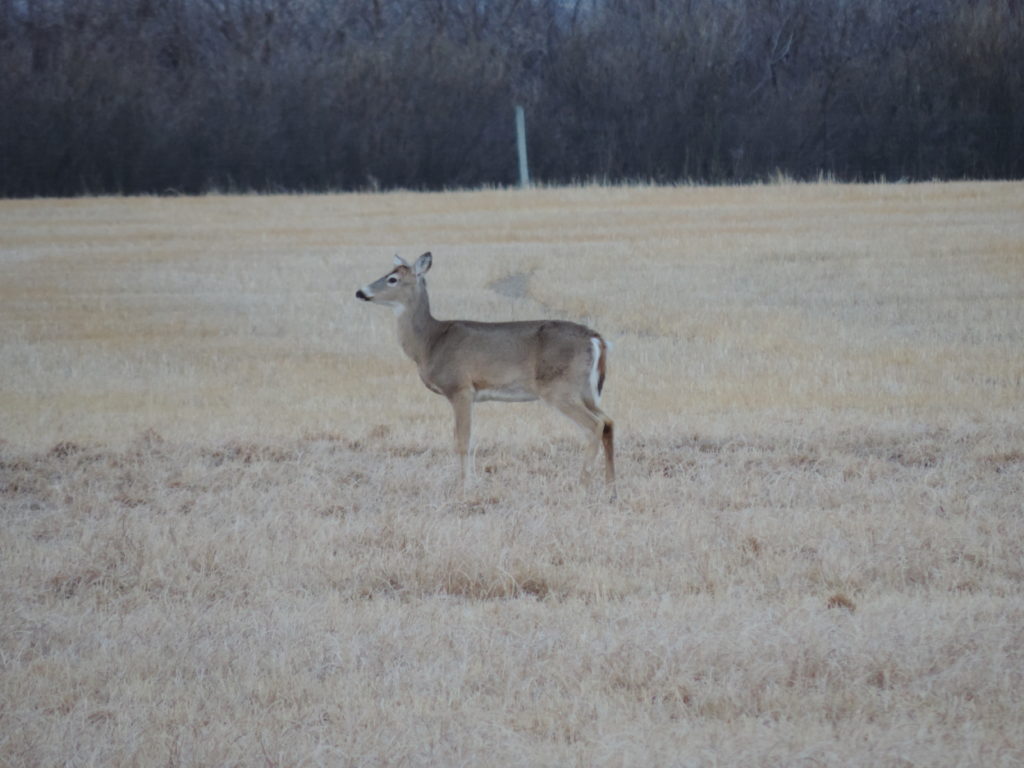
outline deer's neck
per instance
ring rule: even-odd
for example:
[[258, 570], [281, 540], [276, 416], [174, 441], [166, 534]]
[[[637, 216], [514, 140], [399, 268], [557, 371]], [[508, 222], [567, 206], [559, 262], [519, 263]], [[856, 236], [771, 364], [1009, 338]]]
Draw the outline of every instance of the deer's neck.
[[431, 315], [428, 296], [425, 284], [418, 287], [415, 300], [398, 315], [398, 332], [400, 344], [405, 353], [422, 368], [425, 363], [436, 336], [441, 332], [442, 323]]

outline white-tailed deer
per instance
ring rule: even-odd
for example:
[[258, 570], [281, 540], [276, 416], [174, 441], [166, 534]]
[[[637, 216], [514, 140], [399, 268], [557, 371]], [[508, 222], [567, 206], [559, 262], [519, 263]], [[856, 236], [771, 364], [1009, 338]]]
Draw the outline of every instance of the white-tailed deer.
[[431, 390], [447, 397], [454, 410], [456, 447], [461, 463], [461, 481], [463, 489], [471, 472], [470, 454], [472, 403], [489, 400], [516, 402], [540, 399], [553, 406], [587, 431], [590, 438], [583, 469], [584, 478], [603, 443], [606, 483], [614, 489], [613, 422], [598, 407], [606, 373], [608, 345], [598, 333], [582, 325], [560, 320], [505, 322], [478, 322], [463, 320], [438, 320], [431, 315], [425, 277], [432, 264], [431, 253], [424, 253], [412, 266], [396, 255], [392, 271], [357, 291], [356, 298], [392, 307], [397, 317], [399, 340], [403, 350], [416, 364], [423, 383]]

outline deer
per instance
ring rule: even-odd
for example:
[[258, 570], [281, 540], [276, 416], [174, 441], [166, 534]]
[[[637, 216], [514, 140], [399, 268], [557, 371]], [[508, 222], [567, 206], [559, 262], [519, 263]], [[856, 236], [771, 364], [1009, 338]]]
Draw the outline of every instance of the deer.
[[432, 253], [423, 253], [412, 266], [396, 254], [392, 271], [356, 291], [357, 299], [390, 307], [396, 315], [399, 342], [405, 354], [415, 362], [421, 379], [428, 389], [447, 398], [453, 410], [455, 446], [460, 462], [460, 489], [463, 494], [472, 478], [472, 413], [474, 403], [485, 401], [520, 402], [541, 400], [561, 412], [589, 434], [581, 481], [585, 483], [590, 479], [590, 468], [603, 445], [606, 485], [615, 497], [613, 421], [598, 407], [607, 374], [608, 343], [599, 333], [581, 324], [562, 320], [488, 322], [436, 319], [431, 312], [425, 276], [432, 266]]

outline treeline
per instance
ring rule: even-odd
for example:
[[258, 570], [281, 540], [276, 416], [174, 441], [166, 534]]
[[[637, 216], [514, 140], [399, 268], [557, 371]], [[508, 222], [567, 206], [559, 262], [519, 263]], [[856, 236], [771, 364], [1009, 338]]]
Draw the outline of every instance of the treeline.
[[515, 183], [516, 169], [513, 104], [526, 108], [533, 178], [554, 183], [580, 180], [743, 181], [782, 173], [799, 179], [826, 174], [842, 179], [1017, 178], [1024, 176], [1024, 0], [0, 0], [0, 196], [22, 196], [90, 193], [199, 192], [211, 189], [299, 190], [448, 187]]

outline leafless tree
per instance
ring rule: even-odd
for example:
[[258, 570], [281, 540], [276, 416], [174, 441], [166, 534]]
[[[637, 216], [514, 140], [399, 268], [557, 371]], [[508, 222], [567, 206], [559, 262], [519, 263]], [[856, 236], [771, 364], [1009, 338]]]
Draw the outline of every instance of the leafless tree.
[[289, 189], [427, 188], [513, 183], [516, 174], [512, 106], [522, 103], [529, 114], [532, 176], [552, 182], [591, 178], [717, 181], [754, 179], [782, 171], [799, 178], [829, 173], [841, 178], [1022, 177], [1024, 170], [1024, 4], [1017, 0], [642, 0], [0, 0], [0, 194], [10, 196], [118, 192], [201, 191], [208, 188]]

